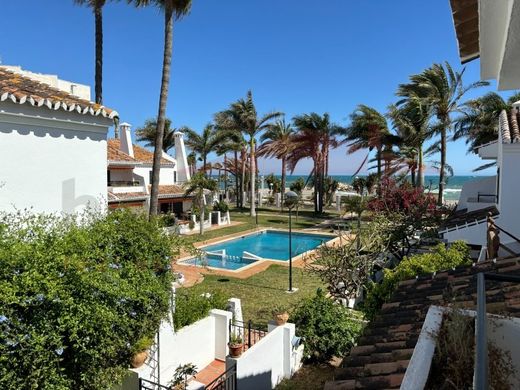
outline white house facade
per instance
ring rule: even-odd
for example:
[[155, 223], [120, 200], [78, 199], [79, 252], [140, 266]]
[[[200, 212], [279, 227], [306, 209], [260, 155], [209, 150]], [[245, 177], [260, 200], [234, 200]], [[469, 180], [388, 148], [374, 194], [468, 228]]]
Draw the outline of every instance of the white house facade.
[[29, 77], [31, 72], [12, 71], [0, 65], [0, 211], [11, 211], [25, 209], [30, 209], [34, 212], [57, 213], [67, 213], [80, 212], [86, 207], [106, 207], [106, 174], [107, 132], [118, 117], [117, 112], [79, 97], [64, 89], [73, 86], [84, 95], [86, 90], [73, 83], [60, 84], [63, 90]]
[[[132, 143], [131, 126], [127, 123], [121, 123], [120, 128], [120, 138], [108, 139], [107, 160], [107, 171], [108, 203], [110, 208], [128, 207], [148, 209], [150, 193], [153, 157], [153, 153], [146, 149]], [[182, 133], [178, 132], [175, 135], [175, 148], [176, 154], [175, 158], [166, 153], [162, 154], [159, 185], [159, 213], [174, 213], [178, 219], [187, 219], [192, 206], [192, 199], [184, 195], [183, 184], [190, 180], [190, 175], [186, 159], [186, 154]]]

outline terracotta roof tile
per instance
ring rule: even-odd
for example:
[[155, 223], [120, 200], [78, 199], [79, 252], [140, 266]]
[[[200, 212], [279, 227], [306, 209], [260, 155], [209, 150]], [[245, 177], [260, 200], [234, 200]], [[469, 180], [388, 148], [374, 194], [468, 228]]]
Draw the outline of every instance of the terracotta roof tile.
[[113, 119], [119, 115], [116, 111], [101, 105], [80, 98], [73, 95], [32, 79], [23, 75], [8, 70], [0, 66], [0, 101], [4, 101], [9, 100], [15, 103], [22, 104], [30, 104], [37, 107], [45, 106], [55, 110], [62, 109], [65, 111], [75, 111], [81, 114], [89, 114], [95, 116], [101, 115], [101, 116]]
[[[149, 164], [153, 164], [153, 153], [150, 151], [138, 145], [133, 144], [134, 156], [134, 160], [142, 163]], [[120, 139], [108, 139], [107, 144], [112, 148], [118, 150], [130, 158], [133, 158], [127, 155], [121, 151], [120, 144]], [[162, 157], [161, 161], [161, 165], [167, 165], [171, 166], [174, 163]], [[109, 159], [110, 161], [110, 156]]]
[[107, 157], [108, 161], [115, 162], [122, 162], [137, 163], [138, 161], [127, 154], [120, 150], [119, 146], [119, 142], [115, 142], [120, 140], [110, 139], [107, 142]]
[[518, 123], [519, 121], [519, 115], [518, 109], [512, 108], [509, 112], [502, 110], [499, 116], [499, 122], [500, 134], [502, 139], [502, 143], [516, 143], [520, 142], [520, 131]]
[[[391, 300], [383, 306], [378, 316], [369, 323], [357, 345], [344, 360], [343, 367], [336, 371], [335, 382], [328, 382], [324, 389], [395, 389], [400, 387], [408, 364], [416, 344], [427, 312], [430, 305], [446, 306], [454, 302], [463, 307], [474, 310], [476, 306], [476, 273], [481, 272], [506, 272], [513, 275], [520, 275], [520, 258], [491, 260], [469, 266], [463, 266], [431, 275], [427, 275], [401, 282]], [[492, 281], [486, 281], [487, 312], [506, 314], [515, 317], [520, 317], [520, 284], [516, 284]]]
[[108, 201], [109, 203], [113, 203], [129, 201], [146, 200], [148, 196], [148, 194], [141, 192], [115, 193], [114, 193], [110, 191], [108, 193]]

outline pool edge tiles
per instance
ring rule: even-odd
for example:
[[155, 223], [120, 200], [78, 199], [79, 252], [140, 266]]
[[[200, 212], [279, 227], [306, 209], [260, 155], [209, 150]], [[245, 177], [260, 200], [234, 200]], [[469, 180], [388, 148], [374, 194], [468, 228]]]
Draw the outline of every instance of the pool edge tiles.
[[[257, 265], [267, 262], [287, 266], [289, 263], [288, 259], [280, 259], [264, 257], [259, 256], [259, 259], [247, 259], [251, 261], [242, 266], [234, 269], [220, 266], [216, 264], [203, 266], [202, 264], [196, 264], [195, 258], [192, 256], [178, 260], [179, 265], [202, 267], [212, 270], [234, 273], [239, 273]], [[329, 233], [321, 232], [293, 231], [293, 235], [320, 238], [325, 239], [324, 241], [310, 248], [292, 256], [292, 262], [301, 261], [302, 257], [310, 254], [323, 245], [330, 245], [338, 239], [337, 235]], [[236, 235], [211, 242], [197, 247], [197, 249], [203, 251], [207, 248], [235, 241], [238, 242], [242, 239], [255, 235], [259, 235], [270, 232], [277, 233], [288, 234], [287, 230], [272, 228], [266, 228], [264, 229], [251, 231], [244, 234]]]

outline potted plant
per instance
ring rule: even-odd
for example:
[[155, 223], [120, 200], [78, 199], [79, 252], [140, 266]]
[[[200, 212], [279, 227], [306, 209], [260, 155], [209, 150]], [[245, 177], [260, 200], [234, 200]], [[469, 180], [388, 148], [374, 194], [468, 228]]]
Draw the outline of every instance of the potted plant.
[[147, 359], [149, 355], [149, 349], [153, 343], [153, 339], [149, 337], [144, 337], [139, 339], [132, 349], [132, 357], [130, 363], [133, 368], [138, 368], [142, 366]]
[[183, 390], [187, 389], [188, 377], [194, 376], [197, 372], [197, 367], [192, 363], [188, 363], [183, 365], [179, 365], [176, 369], [172, 380], [169, 384], [169, 388], [172, 390]]
[[276, 323], [277, 326], [283, 325], [287, 322], [289, 318], [289, 314], [287, 309], [285, 307], [281, 306], [275, 306], [272, 311], [273, 318]]
[[240, 335], [239, 335], [235, 333], [231, 333], [230, 338], [230, 340], [228, 344], [230, 352], [230, 356], [234, 358], [237, 358], [241, 356], [243, 348], [243, 341]]

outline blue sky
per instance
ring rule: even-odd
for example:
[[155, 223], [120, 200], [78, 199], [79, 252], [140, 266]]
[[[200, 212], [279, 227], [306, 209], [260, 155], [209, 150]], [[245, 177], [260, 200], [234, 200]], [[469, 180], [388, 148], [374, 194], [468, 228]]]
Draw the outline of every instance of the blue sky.
[[[174, 54], [168, 112], [175, 126], [186, 125], [200, 131], [212, 118], [213, 114], [252, 89], [259, 112], [278, 110], [285, 112], [288, 118], [307, 112], [329, 113], [335, 122], [345, 125], [356, 104], [363, 103], [384, 111], [395, 99], [396, 86], [435, 62], [447, 61], [460, 69], [455, 36], [448, 0], [322, 0], [194, 0], [192, 13], [175, 27]], [[47, 1], [28, 0], [23, 2], [2, 2], [2, 37], [0, 41], [0, 57], [3, 64], [18, 65], [35, 72], [58, 74], [59, 78], [94, 85], [94, 63], [93, 16], [89, 9], [73, 5], [73, 0]], [[163, 44], [163, 19], [157, 8], [135, 9], [122, 1], [106, 5], [104, 16], [105, 39], [104, 56], [104, 104], [120, 112], [121, 120], [138, 127], [145, 119], [156, 116], [160, 81]], [[448, 161], [455, 169], [455, 174], [469, 174], [480, 162], [479, 158], [466, 154], [465, 142], [449, 143]], [[351, 174], [357, 167], [366, 153], [347, 156], [343, 147], [332, 152], [330, 174]], [[475, 61], [467, 65], [465, 79], [468, 83], [479, 79], [479, 62]], [[261, 173], [279, 172], [278, 160], [261, 161]], [[311, 161], [300, 163], [295, 173], [306, 174], [310, 171]], [[493, 82], [490, 87], [479, 90], [477, 94], [496, 89]]]

